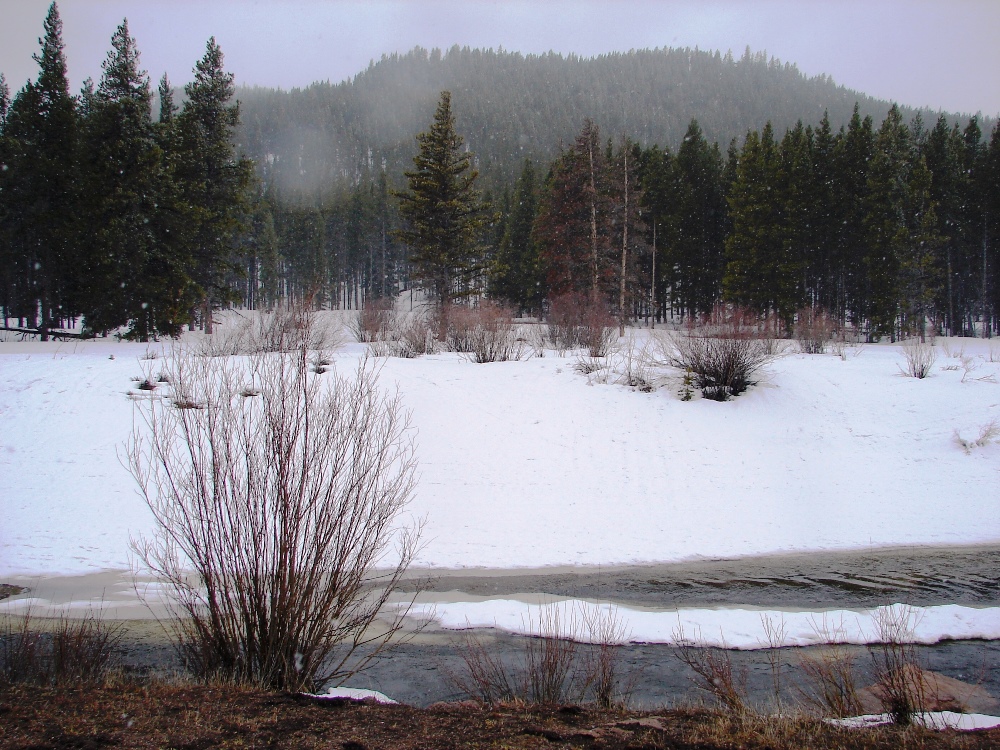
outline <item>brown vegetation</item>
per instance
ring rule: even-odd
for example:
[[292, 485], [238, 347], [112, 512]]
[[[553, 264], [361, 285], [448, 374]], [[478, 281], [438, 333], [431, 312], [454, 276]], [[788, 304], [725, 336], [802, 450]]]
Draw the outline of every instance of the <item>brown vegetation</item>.
[[556, 747], [579, 748], [671, 748], [675, 750], [729, 748], [884, 750], [901, 747], [974, 750], [998, 746], [1000, 730], [960, 733], [896, 727], [853, 730], [837, 728], [813, 719], [727, 714], [700, 709], [665, 710], [654, 712], [599, 711], [573, 706], [540, 707], [508, 704], [483, 708], [468, 704], [438, 704], [427, 709], [342, 700], [316, 699], [297, 694], [215, 686], [155, 684], [110, 684], [99, 687], [60, 689], [17, 686], [0, 689], [0, 748], [266, 748], [402, 749], [407, 748], [508, 748], [513, 750]]

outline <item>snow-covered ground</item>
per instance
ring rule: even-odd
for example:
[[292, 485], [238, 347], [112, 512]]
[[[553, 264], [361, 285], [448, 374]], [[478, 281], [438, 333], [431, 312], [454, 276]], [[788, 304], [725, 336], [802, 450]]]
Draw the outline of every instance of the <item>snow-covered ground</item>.
[[[479, 366], [454, 353], [384, 361], [381, 377], [386, 387], [398, 387], [412, 415], [419, 448], [419, 488], [407, 512], [427, 520], [418, 566], [430, 568], [499, 568], [613, 565], [752, 555], [785, 551], [861, 549], [891, 545], [958, 545], [1000, 541], [1000, 444], [964, 450], [955, 435], [974, 440], [985, 425], [1000, 418], [999, 345], [975, 340], [938, 340], [932, 376], [922, 381], [902, 375], [900, 346], [884, 344], [848, 349], [846, 356], [788, 354], [768, 367], [759, 385], [729, 403], [679, 400], [679, 375], [664, 367], [660, 387], [650, 393], [599, 383], [573, 369], [577, 358], [549, 351], [544, 358]], [[133, 426], [135, 377], [157, 372], [157, 360], [142, 359], [160, 346], [112, 342], [28, 343], [0, 342], [0, 576], [70, 574], [127, 568], [129, 539], [150, 530], [151, 518], [118, 456]], [[336, 366], [351, 371], [366, 347], [352, 342], [335, 353]], [[961, 348], [976, 368], [966, 373], [956, 355]]]

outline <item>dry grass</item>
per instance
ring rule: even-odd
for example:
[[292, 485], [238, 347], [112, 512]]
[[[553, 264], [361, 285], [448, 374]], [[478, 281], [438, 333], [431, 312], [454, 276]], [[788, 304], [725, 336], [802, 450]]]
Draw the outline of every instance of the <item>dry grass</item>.
[[488, 748], [522, 750], [557, 747], [623, 749], [628, 748], [670, 748], [674, 750], [716, 750], [742, 748], [750, 750], [884, 750], [904, 748], [979, 750], [998, 746], [1000, 730], [963, 733], [892, 727], [847, 731], [807, 717], [771, 717], [700, 710], [641, 712], [605, 711], [568, 706], [554, 707], [504, 705], [482, 708], [459, 704], [438, 705], [427, 709], [340, 700], [317, 700], [294, 694], [202, 685], [124, 684], [100, 687], [59, 689], [28, 687], [0, 688], [0, 748], [248, 748], [280, 747], [295, 750], [322, 748], [405, 750], [420, 748]]
[[77, 684], [95, 684], [104, 680], [118, 667], [120, 659], [120, 643], [125, 633], [123, 625], [106, 623], [99, 612], [89, 611], [81, 617], [60, 616], [52, 618], [38, 617], [30, 608], [21, 615], [7, 615], [0, 631], [0, 684], [66, 685]]

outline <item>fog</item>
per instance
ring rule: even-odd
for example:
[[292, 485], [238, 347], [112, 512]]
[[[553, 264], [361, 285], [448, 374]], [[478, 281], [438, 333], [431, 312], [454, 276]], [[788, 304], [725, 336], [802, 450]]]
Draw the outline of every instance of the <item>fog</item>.
[[[415, 46], [449, 48], [454, 44], [535, 53], [553, 51], [589, 56], [644, 47], [698, 47], [741, 55], [746, 45], [797, 65], [807, 75], [827, 74], [846, 87], [906, 105], [963, 113], [1000, 113], [1000, 45], [995, 44], [995, 30], [1000, 27], [1000, 3], [990, 0], [830, 0], [824, 3], [795, 0], [740, 1], [569, 0], [502, 2], [479, 0], [392, 0], [325, 2], [318, 0], [170, 0], [60, 0], [71, 82], [77, 89], [87, 77], [98, 79], [112, 32], [126, 15], [142, 52], [142, 63], [155, 81], [165, 71], [176, 84], [187, 82], [209, 36], [215, 35], [225, 53], [227, 67], [242, 84], [300, 88], [318, 80], [341, 81], [354, 75], [385, 54], [407, 51]], [[0, 68], [13, 90], [37, 74], [33, 57], [49, 0], [0, 0]]]

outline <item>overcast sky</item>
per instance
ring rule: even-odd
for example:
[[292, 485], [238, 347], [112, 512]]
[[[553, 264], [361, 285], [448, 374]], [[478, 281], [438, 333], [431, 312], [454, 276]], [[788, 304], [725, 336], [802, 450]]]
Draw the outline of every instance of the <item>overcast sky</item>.
[[[355, 74], [385, 53], [404, 52], [416, 46], [448, 48], [455, 44], [539, 53], [551, 50], [588, 56], [614, 51], [667, 46], [730, 50], [738, 57], [746, 46], [796, 64], [806, 75], [828, 74], [844, 86], [904, 104], [967, 113], [1000, 114], [1000, 0], [532, 0], [513, 2], [478, 0], [59, 0], [70, 78], [75, 91], [88, 76], [97, 80], [115, 28], [126, 16], [154, 84], [165, 71], [176, 86], [187, 82], [209, 36], [215, 36], [238, 83], [282, 87], [305, 86], [318, 79], [338, 82]], [[50, 0], [0, 0], [0, 72], [5, 73], [12, 92], [38, 75], [33, 55]]]

